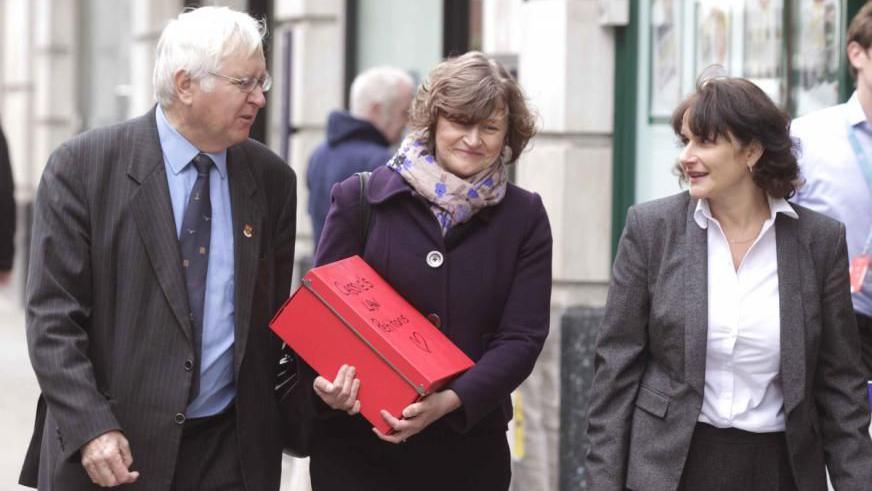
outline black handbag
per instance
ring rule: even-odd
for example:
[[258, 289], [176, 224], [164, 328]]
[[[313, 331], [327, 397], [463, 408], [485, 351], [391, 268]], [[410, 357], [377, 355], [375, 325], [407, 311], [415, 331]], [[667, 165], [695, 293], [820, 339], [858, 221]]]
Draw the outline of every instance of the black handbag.
[[282, 355], [279, 362], [275, 389], [282, 427], [283, 452], [294, 457], [307, 457], [310, 452], [314, 416], [305, 384], [300, 384], [300, 368], [296, 354], [283, 342], [282, 349]]

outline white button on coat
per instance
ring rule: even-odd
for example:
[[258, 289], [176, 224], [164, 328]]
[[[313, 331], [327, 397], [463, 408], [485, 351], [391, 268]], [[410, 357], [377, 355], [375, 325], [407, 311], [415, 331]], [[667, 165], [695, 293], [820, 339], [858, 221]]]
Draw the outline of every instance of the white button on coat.
[[443, 254], [440, 252], [435, 250], [429, 252], [426, 257], [426, 261], [428, 265], [432, 268], [439, 268], [443, 264], [444, 260]]

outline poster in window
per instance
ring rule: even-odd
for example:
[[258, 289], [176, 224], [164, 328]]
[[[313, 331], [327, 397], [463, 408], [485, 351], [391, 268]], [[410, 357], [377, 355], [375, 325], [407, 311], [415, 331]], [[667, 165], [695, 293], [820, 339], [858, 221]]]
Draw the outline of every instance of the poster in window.
[[796, 116], [836, 104], [840, 101], [838, 84], [839, 64], [843, 54], [840, 25], [841, 13], [840, 0], [800, 0], [793, 16], [793, 56], [791, 104]]
[[759, 86], [778, 104], [783, 106], [786, 102], [783, 89], [785, 84], [784, 75], [784, 66], [782, 53], [783, 47], [783, 0], [746, 0], [744, 16], [743, 77], [751, 80]]
[[729, 4], [721, 1], [707, 0], [700, 0], [696, 7], [696, 50], [695, 71], [696, 77], [708, 67], [714, 65], [721, 65], [724, 69], [724, 73], [729, 73], [730, 49], [730, 20]]
[[651, 119], [660, 120], [668, 118], [681, 99], [681, 0], [653, 0], [651, 6], [651, 15], [650, 32], [651, 48], [650, 99], [649, 110]]

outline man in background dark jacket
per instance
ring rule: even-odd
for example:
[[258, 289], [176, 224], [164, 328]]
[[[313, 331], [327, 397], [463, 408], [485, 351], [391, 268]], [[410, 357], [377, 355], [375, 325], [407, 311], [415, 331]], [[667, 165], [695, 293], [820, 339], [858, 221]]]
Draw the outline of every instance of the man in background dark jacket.
[[14, 254], [14, 238], [16, 223], [16, 210], [14, 198], [14, 187], [11, 166], [7, 144], [0, 126], [0, 287], [8, 284], [11, 276]]
[[387, 162], [391, 156], [390, 146], [399, 142], [406, 123], [414, 87], [413, 79], [404, 71], [389, 67], [380, 67], [367, 70], [356, 77], [352, 84], [350, 92], [350, 112], [334, 111], [329, 116], [327, 126], [327, 139], [315, 149], [309, 161], [306, 178], [309, 192], [308, 211], [312, 221], [314, 246], [317, 246], [331, 200], [331, 190], [334, 184], [342, 181], [356, 172], [369, 171]]

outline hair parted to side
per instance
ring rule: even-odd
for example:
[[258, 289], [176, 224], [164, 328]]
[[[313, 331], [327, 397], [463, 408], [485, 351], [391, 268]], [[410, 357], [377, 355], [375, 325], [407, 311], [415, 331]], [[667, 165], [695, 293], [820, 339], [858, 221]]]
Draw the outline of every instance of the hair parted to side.
[[[730, 141], [737, 140], [742, 147], [756, 141], [763, 147], [763, 154], [751, 170], [754, 183], [769, 195], [776, 198], [790, 198], [801, 183], [796, 155], [796, 146], [789, 133], [790, 119], [786, 113], [777, 107], [759, 87], [746, 79], [714, 75], [711, 67], [703, 72], [697, 83], [696, 91], [679, 104], [673, 113], [671, 123], [674, 133], [679, 137], [685, 117], [689, 129], [694, 135], [712, 140], [723, 137]], [[687, 182], [679, 161], [674, 168], [681, 182]]]
[[[846, 36], [846, 46], [852, 42], [856, 42], [867, 52], [872, 45], [872, 2], [867, 1], [850, 22]], [[853, 77], [856, 79], [857, 75], [857, 70], [849, 63], [848, 63]]]
[[409, 125], [414, 130], [428, 130], [430, 151], [434, 153], [435, 129], [437, 120], [440, 115], [450, 120], [466, 123], [477, 123], [489, 117], [496, 108], [508, 111], [508, 127], [506, 141], [511, 150], [511, 159], [506, 164], [515, 162], [536, 132], [535, 116], [528, 107], [523, 93], [517, 82], [499, 62], [488, 58], [480, 52], [472, 51], [461, 56], [445, 60], [436, 66], [418, 88], [411, 107]]
[[354, 80], [351, 86], [349, 96], [351, 115], [359, 119], [366, 119], [370, 109], [374, 104], [381, 104], [383, 113], [388, 115], [402, 94], [402, 88], [407, 86], [409, 93], [414, 89], [414, 80], [407, 72], [398, 68], [386, 66], [382, 66], [369, 69], [359, 74]]
[[206, 6], [194, 9], [186, 9], [175, 19], [171, 20], [163, 30], [157, 45], [153, 77], [154, 95], [163, 108], [170, 106], [175, 95], [174, 79], [175, 73], [181, 70], [187, 71], [193, 79], [198, 80], [204, 90], [211, 90], [213, 82], [207, 75], [210, 71], [219, 72], [223, 62], [227, 57], [237, 55], [246, 56], [263, 55], [263, 39], [266, 34], [266, 25], [264, 21], [255, 19], [243, 12], [235, 11], [225, 7]]

